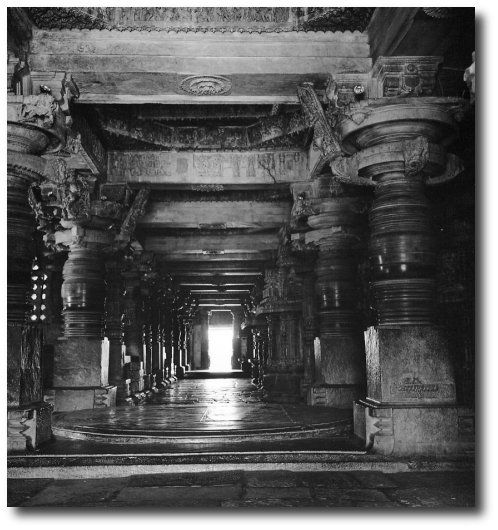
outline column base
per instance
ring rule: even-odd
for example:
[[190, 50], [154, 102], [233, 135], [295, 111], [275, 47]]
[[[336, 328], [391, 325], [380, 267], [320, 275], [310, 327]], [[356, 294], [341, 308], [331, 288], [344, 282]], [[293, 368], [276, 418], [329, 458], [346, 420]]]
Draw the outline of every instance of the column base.
[[365, 385], [358, 384], [353, 385], [314, 384], [309, 388], [306, 401], [308, 405], [331, 407], [343, 409], [353, 409], [353, 402], [365, 394]]
[[116, 407], [116, 397], [117, 387], [109, 385], [100, 387], [76, 387], [66, 388], [57, 387], [47, 390], [45, 397], [46, 402], [51, 403], [55, 412], [62, 411], [69, 411], [110, 407]]
[[296, 403], [301, 402], [301, 384], [302, 376], [297, 374], [290, 374], [286, 373], [278, 374], [270, 374], [264, 374], [262, 385], [264, 392], [264, 398], [266, 401], [283, 403]]
[[177, 379], [182, 379], [185, 377], [185, 373], [186, 371], [184, 366], [178, 365], [176, 368], [175, 374]]
[[377, 404], [362, 400], [354, 402], [354, 432], [356, 436], [363, 440], [367, 449], [376, 454], [397, 456], [420, 455], [453, 455], [474, 453], [475, 448], [475, 414], [473, 410], [463, 406], [453, 405], [445, 405], [397, 406]]
[[8, 453], [15, 453], [35, 450], [42, 444], [51, 440], [52, 436], [51, 417], [52, 419], [52, 407], [50, 403], [44, 402], [40, 402], [29, 405], [20, 407], [9, 407], [7, 417], [7, 449]]

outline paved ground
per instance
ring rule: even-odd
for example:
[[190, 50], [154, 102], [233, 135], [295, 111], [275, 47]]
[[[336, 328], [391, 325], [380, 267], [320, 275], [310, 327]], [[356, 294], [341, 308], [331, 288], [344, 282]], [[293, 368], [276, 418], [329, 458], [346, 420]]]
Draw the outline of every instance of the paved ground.
[[474, 508], [474, 476], [472, 472], [462, 471], [386, 473], [371, 471], [337, 472], [240, 471], [222, 471], [216, 472], [140, 475], [118, 478], [67, 480], [41, 479], [8, 479], [8, 506], [29, 507], [108, 507], [131, 508], [148, 507], [178, 509], [187, 507], [207, 509], [216, 508], [344, 508], [401, 509], [405, 508], [446, 509], [460, 507]]
[[252, 385], [249, 379], [231, 378], [214, 379], [191, 379], [181, 380], [153, 396], [149, 401], [133, 407], [125, 406], [110, 408], [54, 413], [52, 420], [53, 431], [56, 436], [92, 440], [108, 444], [161, 443], [168, 444], [168, 449], [196, 450], [200, 444], [211, 449], [223, 449], [228, 441], [240, 443], [251, 442], [265, 445], [290, 439], [319, 440], [325, 438], [333, 439], [338, 436], [348, 436], [352, 431], [352, 411], [326, 407], [312, 407], [301, 404], [266, 403], [262, 399], [261, 392]]

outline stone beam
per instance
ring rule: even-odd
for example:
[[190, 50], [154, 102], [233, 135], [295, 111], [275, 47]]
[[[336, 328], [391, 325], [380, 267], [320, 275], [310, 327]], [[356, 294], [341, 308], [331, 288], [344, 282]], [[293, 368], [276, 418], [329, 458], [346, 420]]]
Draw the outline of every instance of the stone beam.
[[208, 276], [201, 276], [194, 278], [189, 277], [188, 275], [180, 276], [175, 276], [176, 282], [183, 286], [191, 288], [209, 286], [216, 286], [221, 283], [226, 286], [253, 285], [257, 278], [257, 276], [251, 275], [241, 275], [237, 276], [217, 275], [212, 274]]
[[273, 202], [247, 201], [169, 201], [167, 202], [153, 202], [148, 205], [147, 212], [139, 221], [139, 226], [143, 227], [180, 228], [220, 228], [224, 229], [239, 228], [274, 228], [279, 227], [289, 219], [291, 205], [286, 201]]
[[214, 153], [205, 153], [193, 151], [170, 152], [158, 151], [110, 151], [108, 159], [108, 182], [125, 182], [129, 184], [157, 186], [175, 184], [191, 186], [191, 190], [206, 191], [222, 191], [224, 185], [267, 185], [305, 180], [308, 174], [307, 153], [296, 149], [288, 150], [257, 152], [243, 152], [221, 151]]
[[226, 261], [227, 259], [243, 261], [266, 260], [271, 260], [276, 258], [276, 250], [259, 250], [257, 251], [251, 251], [239, 252], [231, 251], [223, 253], [206, 253], [199, 251], [194, 253], [193, 251], [173, 251], [161, 254], [159, 251], [155, 251], [157, 255], [161, 255], [161, 260], [165, 263], [176, 262], [181, 261], [186, 263], [205, 262], [215, 262]]
[[[187, 275], [196, 277], [218, 275], [232, 275], [236, 276], [243, 275], [252, 275], [259, 276], [267, 265], [268, 261], [236, 261], [228, 260], [225, 262], [197, 262], [189, 263], [181, 262], [163, 263], [165, 271], [175, 275], [180, 275], [183, 277]], [[160, 254], [157, 261], [162, 262]]]
[[[222, 292], [227, 293], [231, 296], [234, 295], [243, 295], [249, 292], [252, 288], [252, 284], [242, 285], [234, 285], [226, 286], [223, 282], [223, 290], [219, 291], [219, 287], [206, 285], [189, 285], [188, 287], [190, 292], [194, 294], [198, 293], [207, 294]], [[181, 283], [180, 286], [185, 286], [185, 284]]]
[[[30, 69], [38, 74], [71, 71], [81, 90], [80, 103], [171, 103], [196, 102], [253, 103], [285, 103], [298, 102], [294, 87], [307, 79], [324, 84], [329, 74], [341, 72], [368, 72], [371, 67], [367, 35], [363, 33], [321, 32], [317, 33], [297, 32], [267, 33], [263, 34], [170, 32], [142, 32], [136, 33], [102, 30], [72, 30], [52, 31], [34, 30], [30, 58]], [[206, 84], [199, 90], [190, 90], [185, 80], [197, 72], [206, 72], [226, 79], [222, 92], [206, 90]]]
[[215, 253], [221, 251], [225, 251], [226, 258], [229, 251], [243, 251], [248, 253], [276, 249], [278, 245], [278, 238], [277, 234], [236, 234], [238, 235], [214, 236], [205, 235], [197, 236], [155, 236], [145, 237], [144, 246], [145, 250], [158, 253], [165, 253], [165, 254], [177, 252], [196, 253], [209, 255], [211, 252]]

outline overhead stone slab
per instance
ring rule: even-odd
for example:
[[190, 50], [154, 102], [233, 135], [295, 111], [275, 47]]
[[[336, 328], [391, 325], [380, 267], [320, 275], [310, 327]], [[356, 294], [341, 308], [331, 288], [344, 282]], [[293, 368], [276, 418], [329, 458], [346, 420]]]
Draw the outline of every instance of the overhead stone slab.
[[145, 250], [149, 251], [167, 253], [176, 252], [204, 253], [208, 256], [210, 253], [225, 252], [225, 253], [243, 251], [248, 253], [263, 250], [269, 250], [276, 249], [278, 245], [278, 238], [277, 234], [249, 234], [251, 235], [203, 236], [180, 237], [170, 236], [154, 236], [145, 238]]
[[128, 32], [101, 30], [80, 31], [76, 30], [48, 31], [35, 30], [30, 51], [30, 66], [32, 75], [55, 91], [53, 73], [70, 71], [80, 88], [80, 103], [186, 103], [190, 102], [259, 103], [298, 103], [295, 86], [306, 81], [314, 82], [317, 88], [324, 88], [329, 74], [351, 72], [368, 72], [372, 67], [367, 36], [361, 33], [276, 33], [254, 34], [230, 33], [193, 33], [144, 32], [131, 36]]
[[165, 184], [187, 184], [197, 191], [216, 191], [212, 186], [218, 186], [218, 191], [223, 191], [223, 185], [239, 185], [272, 184], [305, 180], [308, 174], [307, 153], [299, 150], [287, 150], [283, 151], [249, 152], [232, 152], [200, 153], [192, 151], [178, 152], [144, 151], [110, 151], [108, 158], [108, 181], [113, 182], [120, 182], [157, 185]]
[[167, 202], [157, 202], [150, 204], [146, 213], [139, 221], [139, 226], [146, 226], [153, 225], [154, 227], [183, 228], [272, 228], [281, 226], [288, 218], [290, 214], [290, 204], [286, 202], [234, 201], [213, 202], [201, 201], [169, 201]]

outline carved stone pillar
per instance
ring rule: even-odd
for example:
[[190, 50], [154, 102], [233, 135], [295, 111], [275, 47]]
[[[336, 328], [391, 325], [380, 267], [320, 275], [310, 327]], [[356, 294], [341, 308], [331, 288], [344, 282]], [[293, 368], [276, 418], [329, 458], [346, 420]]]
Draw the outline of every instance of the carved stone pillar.
[[8, 441], [8, 452], [14, 452], [34, 449], [51, 438], [51, 406], [43, 400], [41, 361], [43, 342], [42, 330], [38, 325], [27, 322], [26, 315], [30, 308], [28, 298], [31, 288], [31, 271], [34, 247], [31, 235], [35, 227], [34, 218], [28, 199], [28, 192], [31, 185], [40, 181], [50, 170], [49, 163], [38, 155], [56, 148], [62, 142], [65, 118], [51, 95], [45, 94], [37, 96], [26, 95], [8, 96], [7, 117], [7, 139], [8, 143], [7, 166], [7, 351]]
[[106, 260], [106, 280], [107, 288], [105, 320], [105, 334], [109, 341], [109, 383], [116, 387], [116, 399], [118, 404], [122, 404], [127, 402], [131, 402], [130, 393], [130, 380], [124, 377], [124, 365], [125, 349], [123, 337], [123, 318], [124, 310], [123, 297], [125, 290], [122, 274], [122, 261], [118, 258]]
[[186, 371], [190, 371], [192, 367], [192, 357], [193, 353], [192, 349], [193, 345], [193, 339], [192, 335], [193, 331], [193, 321], [191, 317], [186, 317], [184, 320], [185, 337], [184, 346], [184, 356], [185, 362], [184, 366]]
[[200, 368], [203, 370], [208, 370], [210, 365], [209, 350], [209, 337], [208, 339], [209, 321], [208, 313], [205, 309], [200, 311], [201, 329], [201, 364]]
[[139, 395], [144, 389], [144, 383], [142, 325], [141, 324], [142, 319], [140, 285], [140, 272], [133, 264], [130, 269], [122, 273], [125, 286], [124, 311], [125, 317], [125, 334], [126, 360], [128, 361], [125, 365], [125, 378], [130, 380], [130, 391], [132, 395]]
[[303, 369], [304, 369], [301, 395], [306, 398], [309, 394], [312, 385], [315, 379], [315, 362], [314, 341], [318, 333], [317, 310], [316, 297], [314, 292], [315, 288], [315, 276], [312, 270], [304, 271], [303, 278], [303, 307], [302, 311], [303, 315]]
[[142, 333], [144, 376], [144, 387], [145, 391], [150, 393], [154, 387], [154, 375], [152, 371], [152, 311], [149, 286], [142, 283], [141, 289], [142, 309], [142, 313], [143, 317], [142, 322]]
[[151, 371], [154, 383], [154, 387], [159, 387], [163, 379], [162, 342], [160, 320], [160, 309], [157, 290], [151, 294], [151, 334]]
[[[455, 118], [462, 108], [460, 100], [428, 97], [410, 98], [381, 98], [355, 103], [346, 108], [338, 125], [343, 146], [355, 159], [359, 177], [375, 183], [375, 198], [370, 215], [371, 234], [369, 248], [372, 272], [372, 287], [378, 324], [365, 332], [367, 364], [367, 398], [354, 403], [355, 431], [374, 451], [385, 454], [440, 453], [461, 450], [466, 446], [458, 428], [466, 422], [466, 411], [456, 405], [453, 368], [443, 330], [435, 324], [435, 281], [436, 247], [423, 185], [452, 179], [461, 169], [455, 156], [447, 154], [444, 146], [451, 142], [457, 130]], [[374, 70], [381, 97], [393, 83], [389, 76], [399, 76], [399, 65], [382, 58]], [[427, 78], [418, 73], [415, 58], [396, 58], [406, 64], [402, 71], [409, 77], [419, 76], [418, 93], [431, 92], [427, 87]], [[407, 81], [402, 74], [400, 86]], [[411, 85], [417, 81], [410, 78]]]
[[175, 325], [174, 344], [175, 349], [174, 354], [175, 374], [178, 379], [183, 379], [185, 375], [184, 356], [184, 335], [185, 329], [183, 323], [183, 318], [181, 315], [177, 314]]
[[116, 401], [116, 387], [109, 384], [109, 341], [104, 335], [104, 318], [106, 290], [104, 257], [102, 249], [112, 244], [113, 234], [99, 230], [84, 228], [76, 225], [71, 228], [56, 234], [56, 241], [69, 247], [69, 254], [63, 269], [63, 282], [61, 292], [63, 304], [63, 336], [59, 339], [54, 352], [54, 369], [53, 388], [47, 393], [52, 396], [55, 410], [61, 411], [114, 406]]
[[312, 405], [332, 406], [339, 408], [352, 408], [354, 400], [363, 396], [365, 392], [365, 359], [362, 322], [358, 310], [358, 256], [363, 229], [362, 222], [362, 211], [364, 206], [354, 189], [349, 191], [333, 177], [323, 176], [315, 179], [312, 184], [313, 191], [310, 203], [314, 213], [308, 216], [307, 222], [311, 230], [305, 234], [305, 242], [317, 246], [318, 252], [315, 267], [315, 288], [318, 309], [319, 347], [321, 358], [320, 369], [315, 372], [315, 379], [308, 395], [308, 403]]
[[266, 316], [268, 324], [268, 355], [264, 368], [263, 385], [267, 399], [272, 401], [291, 402], [297, 402], [301, 400], [301, 384], [303, 377], [302, 316], [302, 281], [296, 273], [297, 260], [291, 253], [287, 230], [281, 233], [282, 238], [277, 261], [277, 268], [267, 270], [265, 276], [265, 286], [261, 303], [256, 310], [256, 314]]

